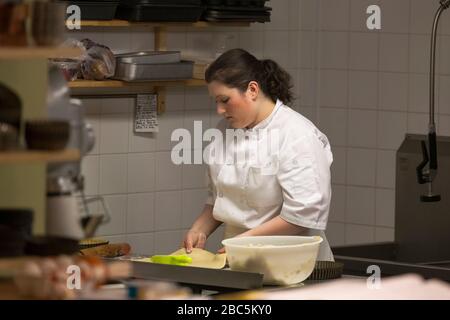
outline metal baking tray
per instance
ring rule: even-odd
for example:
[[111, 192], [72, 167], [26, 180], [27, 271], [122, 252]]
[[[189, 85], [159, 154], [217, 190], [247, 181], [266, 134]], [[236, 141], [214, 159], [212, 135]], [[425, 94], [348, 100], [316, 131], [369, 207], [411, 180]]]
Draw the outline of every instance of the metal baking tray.
[[152, 64], [173, 63], [177, 63], [181, 61], [181, 55], [180, 51], [139, 51], [141, 52], [136, 52], [117, 54], [115, 55], [117, 63], [141, 63]]
[[225, 269], [213, 269], [194, 267], [190, 267], [150, 263], [133, 261], [133, 277], [140, 279], [175, 282], [181, 284], [206, 290], [212, 290], [220, 292], [247, 290], [261, 288], [263, 285], [263, 275], [258, 273], [254, 273], [238, 271], [234, 271]]
[[178, 80], [191, 79], [193, 76], [193, 72], [194, 62], [190, 61], [181, 61], [177, 63], [154, 64], [144, 63], [121, 63], [117, 64], [114, 78], [123, 81], [138, 81], [161, 80]]

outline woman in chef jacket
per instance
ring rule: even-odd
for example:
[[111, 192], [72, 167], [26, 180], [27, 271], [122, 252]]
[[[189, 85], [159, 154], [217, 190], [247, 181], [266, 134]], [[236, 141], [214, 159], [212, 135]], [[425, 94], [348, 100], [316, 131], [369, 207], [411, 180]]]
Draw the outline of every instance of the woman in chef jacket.
[[[259, 60], [245, 50], [234, 49], [224, 53], [210, 65], [206, 72], [209, 93], [215, 99], [218, 114], [224, 117], [217, 126], [224, 138], [231, 131], [239, 130], [245, 133], [245, 139], [231, 139], [224, 142], [223, 161], [208, 161], [209, 196], [202, 212], [184, 237], [184, 246], [189, 253], [194, 248], [204, 248], [207, 239], [223, 222], [225, 225], [225, 238], [245, 236], [278, 235], [319, 235], [324, 239], [320, 248], [318, 260], [333, 260], [333, 256], [324, 233], [327, 224], [331, 195], [330, 167], [333, 159], [327, 137], [316, 128], [314, 124], [288, 106], [292, 99], [291, 88], [291, 77], [273, 60]], [[236, 159], [235, 155], [238, 151], [246, 155], [245, 161], [229, 161]], [[259, 150], [270, 150], [264, 153]], [[270, 147], [266, 146], [270, 139]]]

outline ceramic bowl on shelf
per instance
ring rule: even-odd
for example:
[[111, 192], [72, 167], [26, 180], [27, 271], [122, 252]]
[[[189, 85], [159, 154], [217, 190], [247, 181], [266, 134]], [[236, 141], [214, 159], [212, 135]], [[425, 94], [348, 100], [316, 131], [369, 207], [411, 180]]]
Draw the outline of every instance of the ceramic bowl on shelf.
[[68, 121], [58, 120], [30, 120], [25, 123], [25, 136], [27, 147], [28, 149], [39, 150], [61, 150], [65, 148], [70, 138], [70, 125]]

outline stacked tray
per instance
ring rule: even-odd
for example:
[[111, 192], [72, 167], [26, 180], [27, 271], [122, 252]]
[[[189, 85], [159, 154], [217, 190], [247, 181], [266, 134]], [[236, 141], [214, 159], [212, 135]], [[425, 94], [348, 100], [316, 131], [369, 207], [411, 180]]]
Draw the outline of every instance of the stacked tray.
[[161, 51], [145, 51], [143, 52], [136, 52], [116, 55], [116, 69], [114, 77], [116, 79], [129, 82], [133, 81], [178, 80], [191, 79], [193, 75], [193, 70], [194, 62], [181, 60], [180, 52], [176, 51], [169, 51], [165, 52]]
[[72, 0], [67, 2], [68, 6], [72, 5], [76, 5], [80, 7], [81, 13], [81, 20], [110, 20], [114, 19], [116, 14], [116, 10], [120, 0], [97, 0], [93, 1], [79, 0]]
[[205, 0], [206, 5], [206, 9], [203, 16], [203, 20], [214, 22], [229, 22], [233, 21], [244, 22], [270, 22], [270, 15], [271, 7], [265, 7], [266, 0]]
[[204, 7], [201, 0], [125, 0], [121, 0], [116, 12], [116, 18], [130, 21], [141, 22], [194, 22], [199, 20], [204, 10]]

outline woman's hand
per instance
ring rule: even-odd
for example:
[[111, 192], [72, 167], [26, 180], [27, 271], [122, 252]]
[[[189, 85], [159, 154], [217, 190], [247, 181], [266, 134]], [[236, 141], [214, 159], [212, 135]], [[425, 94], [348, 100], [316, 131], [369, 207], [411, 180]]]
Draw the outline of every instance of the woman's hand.
[[191, 253], [193, 248], [199, 248], [204, 249], [207, 237], [207, 236], [204, 232], [190, 229], [186, 234], [184, 238], [183, 245], [183, 246], [186, 250], [187, 253]]

